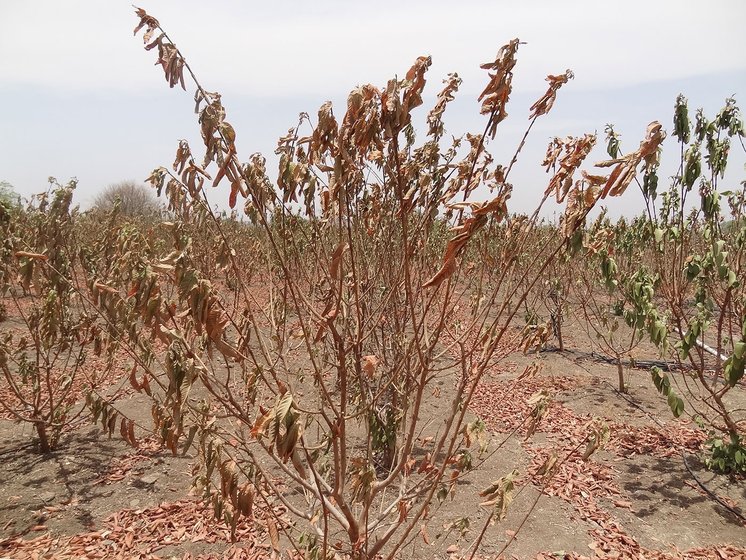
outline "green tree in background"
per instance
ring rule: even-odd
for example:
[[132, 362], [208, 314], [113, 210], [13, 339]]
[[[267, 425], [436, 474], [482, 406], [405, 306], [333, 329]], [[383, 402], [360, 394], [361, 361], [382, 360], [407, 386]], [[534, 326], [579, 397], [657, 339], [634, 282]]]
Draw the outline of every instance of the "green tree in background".
[[6, 205], [11, 207], [20, 205], [21, 198], [15, 190], [12, 184], [6, 181], [0, 181], [0, 204]]

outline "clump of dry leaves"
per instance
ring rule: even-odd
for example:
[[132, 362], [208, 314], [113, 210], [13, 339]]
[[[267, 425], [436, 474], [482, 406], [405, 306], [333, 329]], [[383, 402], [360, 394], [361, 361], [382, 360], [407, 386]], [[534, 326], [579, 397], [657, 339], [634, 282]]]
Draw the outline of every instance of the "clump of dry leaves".
[[0, 541], [0, 553], [18, 560], [56, 559], [60, 560], [126, 558], [157, 559], [161, 557], [158, 552], [171, 547], [180, 547], [183, 551], [196, 546], [222, 544], [215, 552], [199, 555], [184, 552], [180, 557], [185, 559], [228, 558], [244, 560], [264, 560], [280, 552], [279, 533], [285, 525], [283, 518], [285, 510], [278, 506], [271, 511], [258, 507], [254, 507], [253, 518], [242, 518], [232, 536], [230, 527], [221, 521], [216, 521], [210, 507], [191, 500], [183, 500], [175, 502], [166, 502], [150, 508], [135, 510], [129, 509], [116, 512], [107, 518], [101, 529], [68, 537], [56, 537], [46, 533], [28, 541], [18, 537]]

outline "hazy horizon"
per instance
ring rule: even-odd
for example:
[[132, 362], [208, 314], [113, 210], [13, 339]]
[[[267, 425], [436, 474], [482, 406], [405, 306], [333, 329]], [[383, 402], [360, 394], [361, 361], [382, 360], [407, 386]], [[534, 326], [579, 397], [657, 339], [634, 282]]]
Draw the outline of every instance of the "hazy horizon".
[[[577, 77], [560, 91], [554, 111], [537, 122], [510, 181], [515, 185], [511, 210], [532, 210], [549, 180], [540, 165], [550, 137], [598, 132], [599, 140], [585, 167], [605, 158], [603, 127], [611, 122], [621, 134], [623, 150], [636, 149], [650, 120], [659, 120], [670, 133], [675, 98], [680, 92], [689, 98], [691, 112], [702, 106], [711, 118], [732, 94], [739, 103], [746, 84], [746, 39], [738, 27], [746, 14], [746, 5], [739, 2], [713, 2], [705, 6], [695, 2], [626, 3], [625, 9], [585, 2], [523, 4], [472, 2], [456, 8], [440, 2], [401, 4], [382, 2], [373, 7], [329, 1], [310, 6], [297, 2], [261, 6], [252, 12], [244, 3], [216, 2], [204, 7], [197, 2], [142, 2], [142, 7], [159, 19], [209, 90], [221, 91], [230, 122], [237, 128], [240, 159], [260, 151], [269, 159], [271, 175], [275, 175], [273, 152], [277, 138], [294, 125], [303, 110], [315, 118], [317, 108], [332, 99], [338, 119], [343, 115], [348, 91], [362, 82], [382, 86], [389, 77], [403, 76], [417, 55], [433, 55], [423, 105], [414, 112], [414, 120], [423, 120], [448, 72], [458, 72], [465, 82], [444, 118], [448, 134], [479, 133], [485, 124], [475, 100], [488, 78], [478, 65], [493, 59], [498, 47], [516, 36], [527, 43], [519, 48], [509, 115], [489, 147], [497, 162], [507, 163], [528, 122], [528, 107], [546, 90], [545, 76], [572, 69]], [[0, 101], [6, 109], [0, 116], [0, 180], [9, 181], [22, 197], [46, 190], [48, 175], [64, 182], [75, 176], [80, 181], [75, 201], [85, 207], [107, 185], [130, 179], [141, 181], [157, 166], [170, 166], [179, 138], [188, 139], [196, 153], [201, 146], [191, 93], [167, 87], [159, 67], [154, 67], [155, 53], [143, 51], [141, 39], [131, 36], [137, 20], [128, 3], [67, 2], [30, 1], [22, 4], [0, 3]], [[610, 208], [612, 215], [636, 213], [642, 202], [634, 187]], [[743, 151], [735, 146], [723, 188], [743, 181]], [[665, 143], [660, 189], [674, 172], [678, 155], [670, 138]], [[212, 202], [225, 204], [227, 185], [210, 194]], [[205, 39], [204, 29], [220, 29], [221, 38]]]

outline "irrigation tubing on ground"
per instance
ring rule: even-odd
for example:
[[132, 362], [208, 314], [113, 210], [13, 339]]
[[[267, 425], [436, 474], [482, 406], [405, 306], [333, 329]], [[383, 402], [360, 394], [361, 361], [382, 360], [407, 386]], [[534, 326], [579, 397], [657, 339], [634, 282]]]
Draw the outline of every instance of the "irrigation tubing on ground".
[[[702, 490], [713, 500], [743, 523], [746, 524], [746, 516], [738, 510], [724, 502], [720, 497], [706, 486], [696, 475], [690, 467], [688, 463], [683, 449], [679, 446], [678, 451], [680, 456], [687, 471]], [[611, 388], [616, 393], [639, 410], [661, 428], [666, 427], [641, 406], [619, 390], [606, 380], [602, 381]], [[611, 363], [615, 363], [613, 358], [592, 352], [590, 356]], [[659, 363], [667, 364], [665, 361]], [[642, 362], [635, 362], [639, 364]]]

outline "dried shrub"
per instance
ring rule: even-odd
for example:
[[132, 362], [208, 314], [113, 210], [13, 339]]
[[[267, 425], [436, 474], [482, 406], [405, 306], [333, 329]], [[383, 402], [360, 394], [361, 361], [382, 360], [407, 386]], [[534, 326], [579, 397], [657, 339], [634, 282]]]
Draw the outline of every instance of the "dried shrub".
[[[485, 371], [508, 351], [507, 333], [518, 308], [558, 256], [566, 254], [601, 192], [572, 177], [592, 145], [591, 135], [562, 167], [562, 177], [552, 182], [532, 217], [510, 215], [510, 172], [524, 145], [521, 141], [508, 165], [496, 165], [486, 146], [507, 114], [519, 40], [508, 42], [488, 65], [489, 82], [479, 99], [488, 121], [482, 132], [446, 143], [442, 118], [461, 81], [450, 75], [427, 118], [425, 139], [418, 143], [412, 112], [422, 101], [430, 59], [420, 56], [402, 79], [391, 79], [382, 88], [366, 84], [351, 91], [344, 114], [339, 120], [330, 103], [323, 104], [313, 120], [306, 113], [278, 142], [279, 170], [276, 185], [268, 178], [265, 159], [257, 153], [241, 163], [221, 95], [206, 90], [156, 19], [137, 9], [147, 50], [155, 49], [169, 86], [192, 84], [205, 154], [198, 158], [186, 141], [180, 141], [173, 166], [155, 169], [148, 180], [166, 200], [173, 218], [159, 230], [171, 239], [169, 249], [118, 250], [105, 265], [90, 267], [93, 300], [109, 324], [116, 325], [138, 357], [129, 380], [133, 388], [152, 396], [156, 431], [173, 453], [198, 450], [193, 481], [218, 516], [235, 528], [256, 501], [279, 501], [307, 526], [304, 540], [325, 558], [334, 550], [357, 558], [394, 557], [420, 524], [475, 463], [468, 448], [484, 444], [479, 421], [470, 421], [467, 408]], [[523, 267], [544, 200], [559, 187], [569, 201], [560, 236], [546, 236], [532, 250], [533, 266]], [[215, 214], [207, 201], [207, 189], [227, 185], [229, 207], [244, 214], [253, 226], [240, 226]], [[439, 380], [455, 385], [445, 416], [432, 425], [422, 411], [437, 396]], [[550, 90], [533, 106], [527, 130], [551, 108], [559, 88], [571, 75], [549, 78]], [[497, 490], [484, 491], [498, 518], [504, 514], [513, 475]], [[205, 253], [211, 251], [227, 282], [220, 286]], [[486, 185], [489, 200], [473, 201], [474, 190]], [[284, 487], [300, 488], [298, 500], [287, 496]], [[268, 531], [276, 542], [277, 525], [268, 521]], [[116, 243], [132, 247], [122, 230]]]

